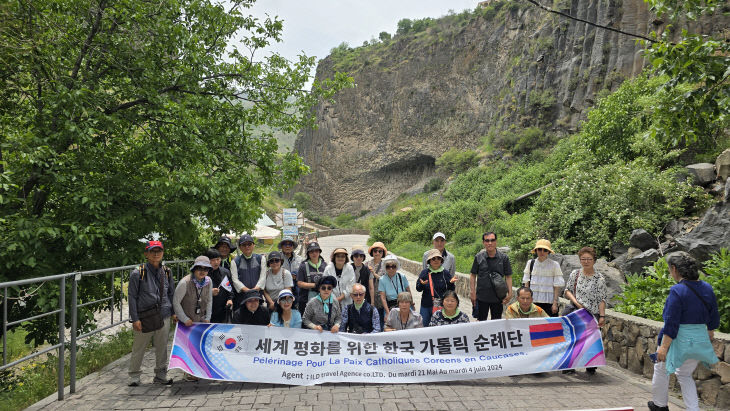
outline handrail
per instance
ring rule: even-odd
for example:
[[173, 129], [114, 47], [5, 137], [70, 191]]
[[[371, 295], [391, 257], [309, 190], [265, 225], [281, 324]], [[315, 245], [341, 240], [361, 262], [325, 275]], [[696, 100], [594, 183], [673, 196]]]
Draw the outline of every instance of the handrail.
[[[123, 314], [123, 287], [115, 287], [116, 273], [121, 272], [121, 284], [128, 280], [130, 271], [140, 265], [137, 264], [123, 266], [74, 272], [0, 283], [0, 292], [2, 292], [2, 360], [1, 371], [42, 355], [58, 348], [58, 400], [64, 400], [64, 382], [65, 352], [66, 348], [70, 348], [69, 373], [70, 393], [75, 393], [76, 373], [76, 363], [77, 341], [83, 339], [127, 322], [129, 318]], [[9, 327], [26, 323], [58, 313], [58, 343], [41, 349], [9, 362], [7, 354], [7, 333]], [[12, 298], [25, 298], [29, 300], [34, 296], [24, 297], [9, 297], [12, 288], [24, 285], [57, 282], [59, 287], [58, 306], [48, 311], [8, 322], [8, 301]], [[111, 294], [93, 301], [78, 304], [78, 282], [85, 276], [95, 276], [103, 274], [111, 274]], [[85, 306], [108, 302], [107, 308], [111, 317], [108, 325], [102, 326], [95, 321], [96, 328], [79, 336], [77, 331], [78, 310]], [[180, 265], [191, 263], [193, 259], [181, 260], [163, 261], [163, 265], [174, 266], [173, 274], [177, 282], [181, 273], [186, 273], [187, 266], [182, 271]], [[66, 342], [66, 334], [65, 320], [67, 312], [71, 317], [70, 341]], [[70, 308], [66, 307], [66, 280], [71, 281], [71, 289]], [[119, 300], [119, 319], [115, 321], [115, 304]], [[114, 298], [117, 291], [119, 292], [119, 299]]]

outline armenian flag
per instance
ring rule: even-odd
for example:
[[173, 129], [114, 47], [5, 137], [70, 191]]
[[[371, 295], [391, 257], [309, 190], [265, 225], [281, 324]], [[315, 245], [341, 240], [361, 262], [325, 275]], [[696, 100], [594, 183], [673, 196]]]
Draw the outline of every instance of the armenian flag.
[[565, 338], [563, 332], [563, 327], [562, 322], [554, 322], [552, 323], [542, 324], [529, 326], [529, 330], [531, 345], [535, 347], [559, 343], [560, 342], [565, 342]]

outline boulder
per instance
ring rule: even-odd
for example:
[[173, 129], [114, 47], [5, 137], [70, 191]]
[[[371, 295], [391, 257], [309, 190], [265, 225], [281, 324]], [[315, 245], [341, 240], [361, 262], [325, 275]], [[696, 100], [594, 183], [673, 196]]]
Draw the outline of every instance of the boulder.
[[714, 206], [707, 211], [700, 222], [693, 230], [686, 234], [676, 238], [677, 249], [685, 251], [689, 253], [694, 257], [701, 261], [707, 260], [710, 254], [716, 252], [730, 244], [730, 203], [726, 202]]
[[701, 400], [710, 405], [715, 405], [717, 398], [719, 392], [722, 385], [720, 378], [714, 378], [700, 382], [697, 387]]
[[665, 226], [664, 231], [665, 235], [670, 235], [674, 237], [682, 232], [682, 231], [686, 222], [681, 220], [678, 219], [669, 221]]
[[[606, 305], [611, 308], [614, 304], [612, 300], [615, 295], [622, 292], [622, 285], [626, 283], [625, 277], [620, 270], [615, 267], [610, 265], [606, 260], [601, 258], [597, 260], [594, 266], [595, 270], [603, 274], [607, 285], [609, 300]], [[581, 267], [578, 255], [564, 255], [555, 253], [550, 255], [550, 258], [556, 261], [560, 264], [566, 284], [572, 271]]]
[[730, 148], [723, 151], [717, 158], [715, 162], [715, 166], [717, 175], [720, 179], [725, 180], [730, 177]]
[[726, 181], [724, 191], [723, 201], [727, 203], [728, 202], [730, 202], [730, 176]]
[[629, 240], [631, 247], [634, 247], [644, 251], [657, 247], [657, 243], [653, 236], [644, 229], [634, 229], [631, 234]]
[[618, 267], [623, 273], [628, 274], [639, 274], [643, 272], [643, 268], [652, 264], [657, 261], [660, 257], [660, 253], [655, 249], [649, 249], [629, 259], [621, 266]]
[[627, 253], [628, 251], [628, 246], [624, 245], [625, 244], [618, 242], [616, 242], [611, 245], [610, 250], [611, 255], [615, 258]]
[[686, 166], [686, 168], [693, 179], [695, 185], [703, 186], [707, 186], [715, 180], [715, 166], [710, 163], [698, 163]]

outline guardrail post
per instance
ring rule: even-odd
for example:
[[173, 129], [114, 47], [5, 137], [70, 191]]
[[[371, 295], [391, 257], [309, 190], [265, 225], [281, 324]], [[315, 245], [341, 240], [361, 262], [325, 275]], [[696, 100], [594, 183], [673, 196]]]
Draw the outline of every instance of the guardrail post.
[[72, 287], [71, 304], [71, 312], [72, 316], [71, 323], [70, 366], [70, 393], [75, 393], [76, 371], [77, 338], [77, 312], [78, 308], [77, 299], [77, 292], [78, 282], [81, 277], [81, 273], [74, 275]]
[[65, 277], [60, 278], [60, 286], [59, 299], [60, 303], [59, 322], [58, 324], [59, 328], [59, 339], [58, 372], [58, 399], [59, 401], [64, 399], [64, 368], [65, 364], [64, 360], [65, 342]]
[[8, 294], [8, 290], [7, 286], [4, 290], [3, 305], [3, 365], [7, 364], [7, 314]]

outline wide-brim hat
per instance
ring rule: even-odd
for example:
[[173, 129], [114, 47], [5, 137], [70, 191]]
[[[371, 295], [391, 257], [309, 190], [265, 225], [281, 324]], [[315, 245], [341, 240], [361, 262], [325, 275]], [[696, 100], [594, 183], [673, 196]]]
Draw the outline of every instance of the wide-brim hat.
[[331, 261], [334, 263], [335, 258], [336, 254], [344, 254], [345, 256], [345, 261], [348, 262], [349, 260], [348, 253], [346, 249], [344, 248], [335, 248], [337, 249], [333, 250], [330, 257], [331, 257]]
[[292, 245], [292, 246], [296, 247], [296, 243], [292, 237], [288, 236], [287, 236], [283, 238], [282, 239], [278, 244], [277, 246], [280, 250], [281, 249], [284, 243], [291, 243]]
[[321, 253], [322, 250], [320, 246], [317, 242], [310, 242], [307, 246], [307, 254], [312, 251], [317, 250], [319, 250]]
[[550, 253], [554, 253], [554, 252], [551, 247], [551, 243], [549, 240], [545, 239], [538, 239], [535, 246], [532, 250], [533, 254], [534, 253], [540, 248], [548, 250]]
[[426, 255], [426, 261], [428, 262], [432, 259], [436, 257], [438, 257], [442, 259], [443, 261], [443, 256], [441, 252], [437, 249], [432, 249], [428, 251]]
[[353, 257], [357, 255], [361, 255], [365, 257], [366, 255], [364, 246], [353, 246], [351, 254], [351, 257]]
[[203, 267], [208, 269], [208, 270], [212, 269], [209, 258], [205, 256], [197, 256], [193, 264], [190, 268], [190, 271], [193, 272], [196, 266], [197, 267]]
[[227, 236], [222, 236], [218, 241], [213, 248], [217, 249], [219, 245], [224, 244], [228, 246], [231, 252], [235, 250], [236, 250], [237, 246], [232, 243], [231, 239]]
[[372, 250], [376, 248], [379, 248], [383, 250], [384, 252], [384, 256], [387, 255], [387, 249], [384, 244], [384, 243], [378, 241], [378, 242], [373, 243], [368, 249], [368, 254], [372, 257], [373, 255]]
[[338, 282], [335, 276], [327, 275], [326, 276], [322, 276], [319, 280], [316, 285], [316, 290], [319, 290], [322, 285], [330, 284], [334, 287], [332, 288], [337, 287]]
[[242, 303], [246, 304], [245, 303], [250, 300], [255, 299], [260, 301], [264, 301], [264, 298], [263, 298], [258, 290], [249, 290], [244, 293], [243, 299]]

